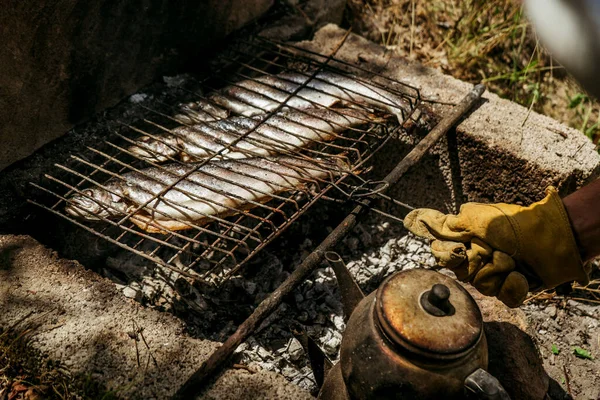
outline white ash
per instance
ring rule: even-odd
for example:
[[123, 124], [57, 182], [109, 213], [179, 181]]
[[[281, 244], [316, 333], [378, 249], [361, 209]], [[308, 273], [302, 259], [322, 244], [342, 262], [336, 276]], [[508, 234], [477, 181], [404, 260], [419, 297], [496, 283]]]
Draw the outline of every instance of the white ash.
[[184, 86], [186, 82], [190, 79], [190, 76], [186, 74], [178, 74], [180, 75], [170, 76], [163, 76], [163, 80], [169, 88], [170, 87], [180, 87]]
[[129, 101], [132, 103], [137, 104], [142, 103], [152, 97], [148, 95], [143, 93], [137, 93], [135, 94], [130, 96]]
[[[268, 252], [264, 251], [245, 269], [256, 272], [250, 277], [234, 276], [221, 287], [216, 286], [228, 269], [217, 271], [202, 284], [194, 283], [177, 273], [159, 265], [154, 265], [141, 258], [124, 256], [108, 261], [105, 274], [115, 280], [125, 295], [150, 306], [182, 316], [187, 322], [191, 332], [213, 340], [224, 341], [259, 303], [277, 288], [314, 248], [318, 244], [310, 238], [310, 226], [320, 219], [318, 215], [300, 224], [298, 230], [304, 235], [301, 243], [282, 243], [280, 247]], [[238, 362], [254, 368], [261, 368], [280, 373], [291, 381], [308, 390], [314, 391], [316, 387], [308, 358], [298, 341], [293, 337], [290, 327], [298, 323], [333, 362], [337, 361], [344, 331], [346, 327], [336, 279], [332, 269], [325, 266], [314, 273], [262, 324], [254, 335], [237, 349]], [[399, 270], [434, 266], [434, 260], [425, 241], [407, 233], [401, 226], [380, 220], [378, 216], [370, 216], [339, 244], [336, 250], [343, 257], [350, 271], [366, 294], [376, 289], [385, 277]], [[326, 232], [331, 231], [332, 226], [321, 227]], [[205, 271], [209, 264], [200, 268]], [[293, 252], [288, 248], [294, 246]]]

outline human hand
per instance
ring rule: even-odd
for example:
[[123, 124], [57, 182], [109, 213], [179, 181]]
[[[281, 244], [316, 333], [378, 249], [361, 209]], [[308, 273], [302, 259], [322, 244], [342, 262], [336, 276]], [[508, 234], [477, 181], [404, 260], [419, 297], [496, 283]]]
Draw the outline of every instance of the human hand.
[[439, 265], [453, 270], [460, 280], [469, 282], [485, 295], [496, 296], [510, 307], [517, 307], [523, 302], [529, 290], [554, 287], [562, 283], [575, 280], [585, 285], [589, 281], [588, 272], [582, 262], [566, 211], [555, 188], [549, 186], [546, 198], [527, 207], [501, 203], [495, 204], [467, 203], [462, 206], [458, 215], [447, 215], [433, 209], [418, 209], [409, 213], [404, 220], [404, 226], [414, 234], [433, 240], [431, 249]]

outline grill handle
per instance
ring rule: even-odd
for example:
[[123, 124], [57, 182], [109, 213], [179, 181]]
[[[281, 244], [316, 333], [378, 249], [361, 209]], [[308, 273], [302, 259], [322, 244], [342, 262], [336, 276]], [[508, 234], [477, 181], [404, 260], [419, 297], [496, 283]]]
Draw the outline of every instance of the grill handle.
[[496, 378], [483, 369], [479, 368], [465, 379], [465, 388], [466, 398], [472, 400], [510, 400], [510, 397], [501, 384]]

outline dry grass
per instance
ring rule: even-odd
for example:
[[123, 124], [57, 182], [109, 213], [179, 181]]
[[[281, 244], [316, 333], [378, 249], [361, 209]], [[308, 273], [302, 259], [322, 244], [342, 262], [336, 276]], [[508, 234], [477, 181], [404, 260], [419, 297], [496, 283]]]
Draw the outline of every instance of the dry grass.
[[541, 112], [580, 130], [598, 143], [600, 131], [597, 124], [599, 111], [598, 103], [589, 99], [584, 92], [554, 60], [544, 51], [524, 15], [520, 2], [513, 0], [432, 0], [427, 1], [405, 0], [350, 0], [350, 21], [355, 31], [378, 42], [402, 55], [443, 71], [460, 79], [475, 83], [484, 81], [490, 90], [536, 111]]

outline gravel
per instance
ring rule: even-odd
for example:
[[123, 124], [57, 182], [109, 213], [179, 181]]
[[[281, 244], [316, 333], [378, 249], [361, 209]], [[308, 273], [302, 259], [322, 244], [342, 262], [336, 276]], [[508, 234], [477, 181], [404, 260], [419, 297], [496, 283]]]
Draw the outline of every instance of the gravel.
[[[226, 339], [261, 300], [270, 294], [300, 262], [318, 243], [308, 238], [317, 227], [323, 213], [329, 214], [329, 204], [318, 205], [264, 252], [260, 253], [242, 275], [234, 276], [219, 288], [210, 283], [201, 284], [189, 282], [185, 277], [141, 258], [124, 253], [110, 259], [103, 271], [104, 275], [112, 279], [125, 296], [140, 301], [148, 306], [173, 313], [186, 321], [192, 334], [221, 341]], [[309, 361], [301, 345], [291, 334], [290, 326], [300, 324], [333, 362], [337, 360], [343, 333], [346, 327], [335, 276], [330, 266], [318, 270], [298, 288], [260, 328], [257, 333], [237, 349], [238, 363], [279, 373], [301, 387], [312, 391], [316, 389]], [[337, 249], [347, 263], [349, 269], [365, 293], [374, 290], [386, 276], [400, 270], [433, 266], [434, 262], [426, 242], [409, 234], [397, 223], [391, 223], [376, 216], [370, 216], [340, 243]], [[306, 234], [305, 239], [294, 248], [291, 242], [298, 232]]]

